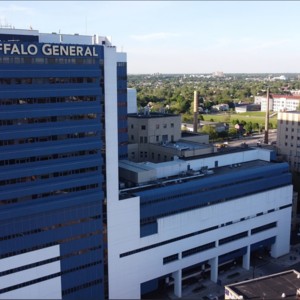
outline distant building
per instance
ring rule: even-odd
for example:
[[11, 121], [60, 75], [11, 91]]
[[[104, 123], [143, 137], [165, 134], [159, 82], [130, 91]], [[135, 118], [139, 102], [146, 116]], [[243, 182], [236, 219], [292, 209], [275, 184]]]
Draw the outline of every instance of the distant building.
[[240, 104], [242, 105], [237, 104], [235, 107], [235, 112], [238, 113], [242, 113], [252, 111], [260, 111], [261, 109], [261, 105], [259, 104]]
[[162, 112], [160, 113], [151, 112], [146, 108], [135, 114], [128, 114], [128, 132], [129, 140], [128, 149], [129, 159], [136, 162], [150, 161], [155, 162], [170, 161], [177, 157], [187, 157], [193, 155], [201, 155], [214, 152], [214, 151], [212, 146], [208, 144], [208, 135], [195, 134], [182, 136], [181, 131], [181, 116]]
[[278, 273], [249, 280], [228, 285], [225, 286], [225, 299], [266, 299], [270, 300], [277, 299], [299, 299], [300, 295], [300, 273], [295, 270], [289, 270], [284, 272]]
[[287, 112], [279, 112], [277, 118], [278, 122], [277, 129], [277, 145], [279, 154], [283, 156], [286, 161], [289, 162], [291, 169], [297, 172], [300, 172], [300, 111], [291, 111]]
[[212, 106], [213, 111], [214, 110], [221, 111], [228, 111], [229, 109], [229, 105], [225, 103], [221, 104], [220, 104]]
[[291, 94], [297, 96], [295, 95], [300, 95], [300, 90], [290, 90], [290, 92]]
[[200, 129], [204, 128], [202, 127], [206, 125], [213, 127], [217, 133], [226, 132], [229, 130], [229, 125], [227, 123], [221, 122], [215, 122], [205, 121], [201, 121], [200, 124]]
[[[287, 111], [294, 111], [298, 109], [299, 108], [300, 100], [300, 96], [296, 95], [288, 95], [270, 94], [269, 101], [269, 110], [272, 111], [276, 112]], [[266, 111], [267, 109], [267, 96], [256, 96], [255, 99], [254, 103], [256, 104], [260, 104], [261, 106], [261, 111]]]

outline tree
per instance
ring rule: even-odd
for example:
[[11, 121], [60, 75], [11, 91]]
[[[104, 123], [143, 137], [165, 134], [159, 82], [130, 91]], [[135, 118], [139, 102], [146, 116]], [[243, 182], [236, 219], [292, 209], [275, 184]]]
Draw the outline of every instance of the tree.
[[244, 128], [246, 131], [246, 133], [252, 133], [253, 128], [252, 123], [253, 122], [249, 122], [245, 124]]
[[202, 133], [205, 133], [209, 135], [209, 139], [212, 140], [216, 139], [218, 136], [217, 132], [216, 132], [215, 128], [209, 125], [204, 125], [201, 130]]

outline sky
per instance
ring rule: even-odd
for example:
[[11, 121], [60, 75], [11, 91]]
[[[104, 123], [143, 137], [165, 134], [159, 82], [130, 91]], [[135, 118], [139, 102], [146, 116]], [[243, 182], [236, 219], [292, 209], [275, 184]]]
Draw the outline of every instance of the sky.
[[0, 0], [0, 26], [12, 26], [17, 29], [27, 29], [31, 27], [42, 33], [83, 34], [92, 35], [109, 36], [119, 52], [123, 51], [127, 53], [128, 74], [177, 73], [209, 73], [220, 71], [227, 73], [300, 73], [300, 1], [4, 1]]

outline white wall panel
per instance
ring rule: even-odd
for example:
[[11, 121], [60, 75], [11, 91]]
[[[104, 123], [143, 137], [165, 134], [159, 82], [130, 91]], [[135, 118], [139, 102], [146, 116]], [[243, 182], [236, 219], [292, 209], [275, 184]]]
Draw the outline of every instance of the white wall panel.
[[[0, 294], [0, 299], [62, 299], [61, 288], [61, 277], [59, 276], [52, 279], [47, 280], [16, 289], [2, 294]], [[60, 261], [56, 261], [47, 264], [26, 269], [6, 275], [0, 276], [0, 289], [6, 288], [20, 284], [46, 276], [61, 272]], [[0, 271], [6, 271], [42, 261], [60, 256], [60, 250], [59, 245], [46, 248], [10, 257], [6, 258], [0, 260]]]

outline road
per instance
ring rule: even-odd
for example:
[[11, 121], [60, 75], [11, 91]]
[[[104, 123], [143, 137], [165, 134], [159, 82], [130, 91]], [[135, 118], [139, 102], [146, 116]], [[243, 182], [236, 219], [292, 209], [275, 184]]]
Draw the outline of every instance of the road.
[[[241, 139], [229, 141], [228, 144], [229, 146], [234, 147], [241, 146], [242, 143], [245, 143], [249, 145], [247, 146], [257, 146], [257, 143], [263, 143], [264, 139], [264, 134], [255, 134], [255, 135], [244, 137], [239, 138]], [[269, 144], [273, 143], [271, 142], [276, 142], [277, 138], [277, 130], [275, 129], [269, 131]]]

